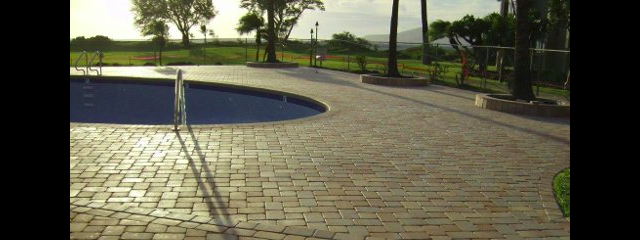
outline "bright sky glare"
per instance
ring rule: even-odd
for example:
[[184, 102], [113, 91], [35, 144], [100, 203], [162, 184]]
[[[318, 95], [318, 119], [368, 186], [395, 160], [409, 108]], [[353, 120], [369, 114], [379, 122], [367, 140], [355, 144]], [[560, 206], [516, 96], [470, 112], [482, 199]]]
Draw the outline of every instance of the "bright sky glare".
[[[347, 31], [359, 36], [389, 33], [392, 0], [324, 0], [326, 11], [308, 11], [304, 13], [299, 22], [292, 32], [292, 38], [309, 38], [309, 32], [317, 20], [320, 24], [319, 33], [319, 38], [324, 39], [330, 38], [332, 34]], [[97, 35], [104, 35], [114, 39], [144, 39], [133, 23], [134, 16], [131, 10], [131, 0], [70, 0], [70, 38], [81, 36], [89, 37]], [[457, 20], [467, 14], [472, 14], [476, 16], [484, 16], [490, 13], [499, 11], [499, 1], [493, 0], [428, 0], [428, 17], [430, 22], [439, 19], [450, 21]], [[235, 30], [238, 20], [247, 10], [239, 8], [239, 0], [213, 0], [214, 5], [218, 12], [217, 16], [208, 24], [208, 28], [213, 29], [218, 37], [225, 38], [236, 38], [240, 36]], [[399, 32], [420, 27], [420, 0], [400, 0]], [[170, 25], [170, 37], [177, 39], [181, 37], [175, 26]], [[196, 38], [204, 37], [195, 26], [192, 31]]]

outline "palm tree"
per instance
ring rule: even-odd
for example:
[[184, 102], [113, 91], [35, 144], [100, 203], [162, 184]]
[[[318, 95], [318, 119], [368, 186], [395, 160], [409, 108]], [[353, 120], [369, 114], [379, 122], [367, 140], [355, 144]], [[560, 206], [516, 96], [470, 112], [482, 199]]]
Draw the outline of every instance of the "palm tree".
[[268, 24], [268, 43], [266, 51], [267, 51], [267, 61], [265, 62], [272, 63], [276, 63], [277, 61], [275, 46], [276, 37], [275, 26], [275, 8], [276, 0], [268, 0], [267, 4]]
[[[502, 82], [502, 77], [503, 61], [505, 53], [504, 49], [499, 49], [496, 58], [496, 68], [498, 69], [499, 75], [499, 81]], [[503, 19], [506, 19], [508, 15], [509, 9], [509, 0], [500, 0], [501, 2], [500, 13]], [[501, 32], [500, 34], [499, 41], [499, 46], [502, 46], [502, 34], [505, 34]]]
[[530, 16], [530, 12], [533, 7], [533, 0], [518, 0], [516, 6], [516, 35], [514, 65], [515, 78], [512, 85], [512, 94], [515, 98], [530, 101], [535, 99], [532, 88], [532, 83], [530, 67], [530, 53], [532, 24]]
[[421, 0], [421, 6], [422, 28], [423, 50], [422, 58], [423, 64], [427, 65], [431, 63], [431, 59], [428, 55], [429, 45], [428, 46], [429, 41], [428, 34], [428, 29], [427, 8], [427, 0]]
[[397, 68], [397, 38], [398, 18], [399, 0], [393, 0], [392, 14], [390, 31], [389, 46], [388, 67], [388, 72], [386, 76], [391, 77], [401, 77]]
[[204, 63], [206, 66], [206, 42], [207, 44], [206, 37], [207, 31], [206, 24], [205, 26], [204, 24], [200, 26], [200, 30], [201, 32], [204, 36], [204, 46], [203, 57]]
[[261, 29], [264, 25], [264, 20], [258, 13], [254, 12], [250, 12], [244, 16], [240, 19], [239, 26], [235, 29], [241, 34], [247, 34], [255, 30], [256, 32], [256, 42], [257, 46], [256, 53], [256, 62], [258, 62], [259, 58], [261, 42], [262, 37], [261, 36], [263, 31]]

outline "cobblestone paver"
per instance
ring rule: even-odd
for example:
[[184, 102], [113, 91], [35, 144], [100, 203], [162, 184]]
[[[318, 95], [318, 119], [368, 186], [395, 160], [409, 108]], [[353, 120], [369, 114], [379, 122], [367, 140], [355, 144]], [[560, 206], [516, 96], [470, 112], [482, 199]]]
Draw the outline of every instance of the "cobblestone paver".
[[[536, 118], [512, 115], [474, 107], [474, 93], [435, 85], [419, 88], [395, 88], [361, 84], [357, 75], [305, 68], [281, 70], [253, 69], [239, 66], [183, 67], [186, 80], [224, 83], [280, 90], [311, 97], [327, 104], [331, 111], [308, 119], [260, 124], [191, 126], [177, 134], [167, 126], [144, 126], [70, 123], [70, 239], [397, 239], [569, 239], [570, 225], [562, 216], [553, 198], [550, 178], [570, 163], [570, 120]], [[173, 79], [176, 68], [128, 67], [105, 67], [103, 75], [163, 78]], [[70, 68], [71, 75], [79, 74]]]

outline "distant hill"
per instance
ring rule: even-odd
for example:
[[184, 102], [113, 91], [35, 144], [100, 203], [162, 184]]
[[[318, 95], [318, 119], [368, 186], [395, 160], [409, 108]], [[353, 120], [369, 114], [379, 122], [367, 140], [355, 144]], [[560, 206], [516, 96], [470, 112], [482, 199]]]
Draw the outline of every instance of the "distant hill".
[[[422, 29], [420, 28], [415, 28], [417, 29], [413, 29], [401, 32], [398, 32], [398, 42], [421, 43], [422, 41]], [[388, 42], [389, 40], [389, 34], [377, 34], [375, 35], [369, 35], [362, 37], [365, 39], [369, 41], [380, 42]]]
[[[412, 47], [420, 46], [422, 42], [422, 28], [418, 28], [400, 32], [398, 32], [398, 42], [402, 42], [398, 46], [398, 50], [403, 50]], [[372, 42], [376, 42], [375, 45], [377, 45], [380, 50], [384, 50], [388, 49], [388, 43], [376, 43], [379, 42], [389, 42], [389, 34], [377, 34], [375, 35], [369, 35], [362, 37], [365, 39]], [[432, 43], [443, 44], [449, 44], [449, 38], [441, 38], [430, 42]], [[463, 45], [471, 45], [462, 39], [460, 39]], [[414, 44], [401, 44], [403, 43], [416, 43]]]

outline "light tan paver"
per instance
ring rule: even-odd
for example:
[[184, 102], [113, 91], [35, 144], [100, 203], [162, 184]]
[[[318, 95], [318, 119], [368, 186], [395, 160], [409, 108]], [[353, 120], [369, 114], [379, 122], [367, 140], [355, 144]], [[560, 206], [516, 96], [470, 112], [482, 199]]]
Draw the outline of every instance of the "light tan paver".
[[[291, 239], [305, 238], [362, 239], [392, 238], [399, 239], [476, 239], [569, 238], [571, 225], [563, 218], [553, 197], [550, 180], [553, 175], [570, 164], [570, 124], [568, 119], [549, 119], [511, 115], [474, 107], [475, 93], [436, 85], [417, 88], [393, 88], [360, 83], [357, 75], [332, 71], [305, 68], [280, 70], [274, 69], [253, 69], [240, 66], [181, 67], [187, 80], [231, 84], [278, 90], [311, 97], [330, 106], [329, 112], [305, 119], [270, 123], [190, 126], [177, 134], [167, 126], [155, 126], [70, 123], [70, 239], [179, 239], [248, 239], [252, 238]], [[104, 67], [104, 75], [173, 79], [177, 67]], [[76, 69], [70, 69], [71, 75], [77, 75]]]

